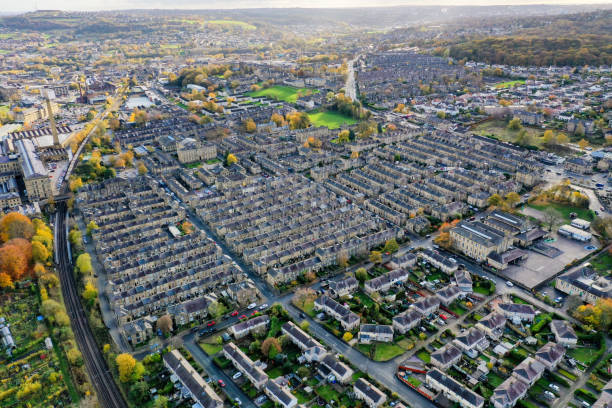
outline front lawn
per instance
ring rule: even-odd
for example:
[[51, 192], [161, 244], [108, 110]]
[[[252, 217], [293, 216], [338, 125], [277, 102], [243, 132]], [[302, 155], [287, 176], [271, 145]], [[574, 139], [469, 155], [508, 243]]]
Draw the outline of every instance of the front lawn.
[[416, 354], [416, 356], [424, 362], [426, 363], [430, 363], [431, 358], [430, 354], [427, 350], [423, 349], [420, 349]]
[[608, 275], [612, 269], [612, 255], [607, 251], [605, 251], [598, 256], [590, 261], [591, 264], [595, 270], [599, 273], [603, 275]]
[[404, 353], [405, 351], [404, 349], [396, 344], [390, 343], [377, 343], [374, 357], [374, 361], [387, 361], [392, 359]]
[[222, 350], [222, 346], [217, 344], [201, 343], [200, 342], [200, 346], [205, 353], [210, 356], [214, 355], [218, 353]]
[[350, 117], [337, 112], [331, 111], [324, 111], [320, 112], [307, 113], [313, 126], [324, 126], [330, 129], [336, 129], [344, 125], [351, 125], [356, 123], [357, 121]]
[[558, 370], [559, 374], [560, 374], [565, 377], [572, 381], [575, 381], [577, 377], [573, 374], [563, 369], [560, 369]]
[[504, 378], [500, 376], [496, 373], [492, 371], [487, 375], [487, 380], [490, 385], [494, 388], [496, 388], [504, 382], [505, 380]]
[[330, 400], [338, 401], [339, 397], [339, 395], [337, 391], [330, 386], [332, 385], [326, 384], [316, 389], [316, 393], [327, 402], [332, 401]]
[[576, 348], [572, 348], [568, 353], [568, 355], [578, 361], [579, 361], [589, 367], [599, 356], [599, 350], [591, 348], [583, 347], [578, 347]]

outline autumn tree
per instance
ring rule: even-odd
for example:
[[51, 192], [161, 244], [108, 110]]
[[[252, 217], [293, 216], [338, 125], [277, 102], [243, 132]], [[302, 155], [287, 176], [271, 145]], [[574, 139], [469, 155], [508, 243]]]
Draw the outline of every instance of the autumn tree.
[[352, 333], [351, 333], [347, 331], [343, 334], [342, 338], [345, 342], [349, 342], [353, 337]]
[[136, 361], [133, 356], [128, 353], [121, 353], [116, 358], [116, 363], [119, 371], [120, 381], [125, 383], [131, 380], [132, 374], [134, 373], [136, 365]]
[[81, 253], [77, 258], [76, 262], [76, 266], [79, 272], [85, 275], [90, 275], [93, 271], [93, 269], [91, 261], [91, 256], [87, 253]]
[[70, 348], [66, 353], [66, 356], [71, 365], [77, 367], [82, 365], [83, 363], [82, 355], [80, 351], [75, 347], [72, 347], [74, 348]]
[[552, 145], [556, 143], [558, 141], [557, 140], [552, 130], [546, 130], [543, 135], [543, 143], [547, 145]]
[[505, 201], [507, 205], [511, 208], [514, 208], [520, 201], [520, 197], [518, 193], [514, 192], [509, 192], [505, 197]]
[[2, 272], [0, 272], [0, 288], [12, 288], [14, 287], [13, 282], [11, 276], [6, 273]]
[[338, 142], [341, 143], [345, 143], [349, 142], [350, 139], [349, 138], [350, 133], [349, 130], [345, 129], [343, 130], [341, 130], [338, 135]]
[[76, 192], [83, 186], [83, 182], [81, 178], [79, 177], [73, 177], [69, 182], [69, 187], [72, 192]]
[[25, 258], [28, 265], [32, 264], [32, 244], [28, 240], [21, 238], [15, 238], [8, 241], [6, 245], [13, 245], [19, 248], [19, 249]]
[[504, 200], [503, 199], [499, 194], [496, 193], [489, 197], [489, 198], [487, 201], [490, 206], [499, 207], [500, 207], [504, 204]]
[[510, 120], [507, 126], [508, 129], [510, 130], [517, 131], [521, 129], [522, 129], [522, 124], [520, 118], [516, 117], [514, 117], [514, 118]]
[[223, 307], [217, 301], [213, 301], [209, 304], [208, 308], [208, 312], [213, 318], [217, 318], [221, 316], [223, 313]]
[[316, 298], [316, 294], [314, 290], [310, 288], [299, 288], [294, 294], [291, 301], [297, 308], [303, 309], [307, 302], [312, 301]]
[[27, 260], [22, 251], [18, 246], [6, 244], [0, 247], [0, 271], [8, 274], [14, 282], [18, 281], [23, 277], [27, 270], [28, 264]]
[[595, 305], [589, 304], [578, 306], [574, 313], [575, 318], [601, 331], [606, 332], [610, 330], [612, 323], [612, 299], [608, 298], [601, 298], [596, 301]]
[[34, 262], [40, 263], [44, 263], [48, 260], [49, 256], [49, 252], [45, 246], [39, 242], [34, 241], [31, 245], [32, 258]]
[[192, 223], [188, 221], [184, 221], [181, 225], [181, 227], [184, 233], [187, 234], [191, 234], [194, 230], [193, 224]]
[[385, 245], [383, 251], [386, 252], [392, 253], [396, 252], [399, 248], [399, 246], [395, 238], [391, 238], [385, 242]]
[[358, 268], [355, 272], [355, 278], [362, 283], [366, 281], [367, 277], [367, 271], [365, 268], [361, 267], [362, 268]]
[[82, 297], [87, 301], [90, 306], [93, 306], [94, 303], [97, 298], [98, 294], [98, 292], [96, 288], [91, 281], [88, 281], [85, 286]]
[[93, 231], [99, 229], [99, 227], [95, 221], [93, 220], [92, 220], [87, 224], [86, 229], [86, 234], [90, 236], [92, 236], [91, 235]]
[[371, 251], [369, 257], [369, 261], [373, 263], [382, 263], [382, 253], [379, 251]]
[[161, 331], [161, 332], [165, 334], [169, 334], [173, 329], [173, 324], [171, 316], [169, 314], [165, 314], [158, 319], [156, 323], [157, 329]]
[[270, 120], [275, 123], [277, 127], [280, 127], [285, 125], [285, 121], [282, 115], [281, 115], [277, 113], [273, 113], [271, 116]]
[[226, 162], [227, 166], [230, 166], [238, 162], [238, 160], [236, 156], [232, 153], [229, 153], [226, 158]]
[[557, 143], [564, 145], [568, 143], [569, 143], [570, 139], [569, 138], [566, 134], [562, 133], [559, 133], [557, 136]]
[[587, 140], [583, 139], [581, 139], [581, 140], [577, 142], [578, 146], [583, 150], [587, 148], [589, 146], [589, 142]]
[[269, 358], [273, 358], [277, 354], [281, 352], [281, 346], [277, 338], [273, 337], [269, 337], [264, 340], [261, 346], [261, 351], [263, 355]]
[[448, 231], [444, 231], [439, 234], [435, 239], [434, 237], [434, 242], [438, 245], [444, 248], [449, 248], [451, 245], [451, 241], [450, 234]]
[[337, 256], [337, 263], [341, 268], [345, 268], [348, 267], [349, 263], [349, 258], [346, 252], [340, 252]]
[[28, 240], [30, 240], [34, 234], [35, 230], [31, 220], [26, 216], [17, 212], [10, 212], [2, 217], [0, 220], [0, 238], [4, 243], [14, 238], [22, 238]]
[[256, 131], [257, 127], [257, 126], [253, 119], [249, 118], [248, 118], [243, 123], [245, 131], [248, 133], [252, 133]]

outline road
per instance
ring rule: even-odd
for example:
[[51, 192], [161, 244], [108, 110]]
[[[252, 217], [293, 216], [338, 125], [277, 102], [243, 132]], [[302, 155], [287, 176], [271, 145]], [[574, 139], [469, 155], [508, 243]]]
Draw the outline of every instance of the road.
[[62, 293], [78, 347], [82, 354], [91, 382], [95, 388], [99, 403], [104, 408], [128, 408], [108, 368], [94, 337], [82, 306], [73, 273], [73, 267], [68, 253], [67, 230], [67, 204], [63, 202], [57, 205], [55, 225], [55, 258], [60, 278]]

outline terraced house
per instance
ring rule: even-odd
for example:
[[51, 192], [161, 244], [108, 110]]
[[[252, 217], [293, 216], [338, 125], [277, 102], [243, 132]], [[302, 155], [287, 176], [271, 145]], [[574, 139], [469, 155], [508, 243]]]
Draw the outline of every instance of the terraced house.
[[[158, 189], [157, 184], [143, 177], [132, 180], [112, 179], [97, 185], [86, 185], [79, 197], [78, 205], [85, 223], [93, 221], [100, 227], [91, 233], [97, 256], [107, 273], [105, 293], [109, 300], [120, 327], [138, 319], [172, 313], [178, 325], [208, 316], [207, 306], [216, 299], [215, 292], [219, 293], [233, 283], [244, 281], [245, 277], [241, 270], [222, 254], [221, 250], [204, 232], [197, 230], [189, 234], [181, 234], [175, 225], [185, 220], [184, 210], [176, 206]], [[132, 341], [130, 333], [125, 332], [127, 339]]]

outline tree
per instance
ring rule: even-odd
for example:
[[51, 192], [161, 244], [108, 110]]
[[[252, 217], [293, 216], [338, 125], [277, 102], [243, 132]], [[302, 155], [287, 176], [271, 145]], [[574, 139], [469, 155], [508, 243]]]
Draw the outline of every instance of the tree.
[[308, 332], [310, 327], [310, 323], [306, 320], [304, 320], [300, 323], [300, 327], [303, 331]]
[[344, 143], [349, 142], [350, 139], [349, 138], [350, 133], [349, 130], [345, 129], [341, 131], [340, 131], [338, 135], [338, 142], [340, 143]]
[[573, 314], [577, 309], [579, 306], [583, 305], [583, 301], [582, 300], [579, 296], [575, 295], [572, 295], [568, 296], [565, 303], [566, 303], [567, 310], [569, 314]]
[[186, 234], [190, 234], [193, 232], [194, 228], [192, 223], [188, 221], [184, 221], [181, 225], [181, 227], [184, 233]]
[[514, 117], [514, 118], [510, 120], [507, 126], [508, 129], [510, 130], [517, 131], [521, 129], [522, 128], [522, 124], [520, 118], [516, 117]]
[[39, 282], [43, 285], [44, 285], [49, 288], [59, 287], [59, 278], [53, 273], [45, 273], [40, 277]]
[[6, 243], [6, 245], [12, 245], [16, 246], [20, 250], [24, 257], [26, 261], [27, 265], [30, 265], [32, 261], [32, 245], [29, 240], [21, 238], [13, 238]]
[[92, 220], [87, 224], [86, 229], [86, 234], [90, 236], [92, 236], [91, 235], [93, 231], [99, 229], [99, 227], [95, 221], [93, 220]]
[[369, 258], [370, 262], [375, 263], [382, 263], [382, 255], [380, 251], [371, 251], [370, 254]]
[[34, 262], [37, 262], [37, 265], [44, 263], [48, 260], [49, 256], [49, 252], [45, 246], [39, 242], [34, 241], [31, 245], [32, 251], [32, 257]]
[[261, 346], [261, 351], [263, 355], [271, 359], [277, 354], [281, 352], [281, 346], [277, 338], [273, 337], [269, 337], [264, 340]]
[[303, 309], [308, 302], [313, 301], [316, 297], [316, 293], [313, 289], [309, 288], [299, 288], [294, 294], [292, 298], [292, 302], [297, 308]]
[[275, 123], [277, 127], [280, 127], [285, 125], [285, 121], [282, 115], [281, 115], [277, 113], [273, 113], [271, 116], [270, 120]]
[[208, 308], [208, 312], [213, 318], [217, 318], [222, 315], [223, 311], [223, 309], [221, 305], [217, 301], [213, 301], [209, 304]]
[[596, 301], [595, 305], [589, 304], [578, 306], [573, 315], [577, 319], [601, 331], [607, 332], [610, 328], [612, 324], [612, 299], [608, 298], [601, 298]]
[[93, 304], [96, 299], [98, 295], [98, 292], [93, 283], [89, 281], [89, 282], [86, 283], [83, 294], [83, 298], [88, 301], [90, 305], [94, 305]]
[[352, 333], [351, 333], [347, 331], [347, 332], [344, 333], [342, 337], [343, 340], [348, 343], [349, 341], [353, 339], [353, 337]]
[[226, 162], [227, 166], [231, 166], [233, 164], [237, 163], [238, 161], [237, 157], [234, 154], [230, 153], [227, 155]]
[[162, 333], [167, 334], [171, 333], [173, 329], [173, 324], [171, 316], [169, 314], [165, 314], [158, 319], [156, 323], [157, 329], [161, 331]]
[[504, 204], [504, 200], [503, 199], [499, 194], [496, 193], [491, 196], [490, 196], [488, 200], [488, 204], [491, 206], [498, 207], [502, 206]]
[[566, 134], [562, 133], [561, 133], [557, 135], [557, 143], [558, 143], [562, 145], [569, 143], [570, 139], [569, 138]]
[[543, 222], [546, 227], [547, 225], [550, 232], [563, 221], [563, 217], [558, 211], [551, 207], [546, 207], [543, 212]]
[[129, 381], [134, 373], [136, 366], [136, 361], [133, 356], [128, 353], [121, 353], [116, 358], [116, 363], [119, 371], [120, 381], [125, 383]]
[[552, 145], [556, 143], [557, 141], [554, 134], [552, 130], [546, 130], [543, 135], [543, 143], [547, 145]]
[[359, 158], [359, 152], [355, 150], [356, 151], [352, 151], [350, 157], [351, 159], [355, 159]]
[[349, 263], [348, 260], [349, 262], [348, 254], [347, 256], [346, 252], [340, 252], [337, 257], [337, 263], [341, 268], [345, 268], [348, 267]]
[[303, 366], [300, 366], [297, 370], [296, 372], [299, 378], [303, 379], [308, 377], [310, 375], [310, 371], [307, 367]]
[[159, 395], [153, 404], [153, 408], [168, 408], [169, 401], [167, 397]]
[[249, 133], [253, 133], [256, 131], [257, 127], [256, 123], [250, 118], [249, 118], [244, 121], [244, 127], [246, 132]]
[[12, 288], [14, 287], [13, 282], [11, 276], [6, 273], [2, 272], [0, 272], [0, 288]]
[[289, 122], [290, 129], [294, 130], [297, 129], [304, 129], [310, 126], [311, 122], [309, 116], [304, 112], [293, 112], [286, 114], [286, 118]]
[[80, 351], [77, 348], [73, 347], [74, 348], [70, 348], [66, 353], [66, 356], [71, 365], [77, 367], [82, 365], [83, 363], [82, 355]]
[[589, 142], [587, 140], [583, 139], [581, 139], [581, 140], [577, 142], [578, 146], [583, 150], [587, 148], [589, 146]]
[[14, 238], [22, 238], [28, 240], [30, 240], [34, 234], [34, 227], [30, 219], [26, 216], [16, 212], [10, 212], [2, 217], [0, 220], [0, 238], [4, 243]]
[[92, 273], [93, 269], [90, 255], [87, 253], [81, 253], [77, 258], [76, 262], [76, 266], [79, 272], [87, 275]]
[[518, 193], [514, 192], [509, 192], [505, 197], [506, 202], [509, 207], [513, 208], [519, 203], [521, 198], [520, 197]]
[[145, 164], [141, 161], [138, 164], [138, 174], [142, 176], [143, 175], [145, 175], [148, 171], [148, 170]]
[[128, 398], [138, 406], [142, 406], [148, 397], [149, 391], [149, 387], [146, 381], [138, 381], [131, 386], [128, 393]]
[[8, 274], [14, 282], [19, 281], [25, 274], [28, 265], [27, 260], [22, 251], [18, 246], [6, 244], [0, 248], [0, 271]]
[[76, 192], [83, 186], [83, 182], [81, 178], [79, 177], [74, 177], [76, 178], [72, 178], [69, 183], [69, 187], [72, 192]]
[[399, 246], [395, 238], [391, 238], [391, 239], [386, 241], [383, 251], [386, 252], [392, 253], [396, 252], [399, 248]]
[[444, 248], [450, 248], [451, 244], [450, 232], [444, 231], [439, 234], [434, 240], [435, 243], [440, 246]]
[[363, 283], [367, 278], [367, 271], [365, 268], [361, 267], [362, 268], [358, 268], [355, 272], [355, 278], [359, 281]]

